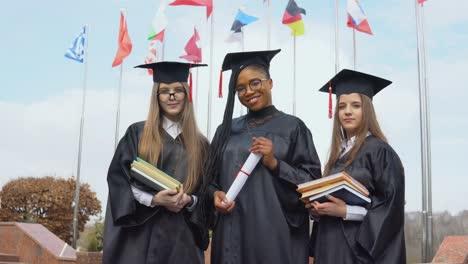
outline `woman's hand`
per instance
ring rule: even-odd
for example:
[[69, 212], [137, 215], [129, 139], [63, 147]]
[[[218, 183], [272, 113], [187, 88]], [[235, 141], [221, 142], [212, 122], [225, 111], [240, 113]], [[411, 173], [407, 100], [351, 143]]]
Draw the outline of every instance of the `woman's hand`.
[[305, 207], [306, 207], [307, 210], [308, 208], [309, 213], [312, 217], [312, 218], [316, 220], [320, 218], [320, 216], [317, 211], [314, 207], [314, 204], [316, 205], [319, 204], [319, 203], [315, 201], [314, 203], [311, 203], [310, 202], [306, 203]]
[[235, 206], [235, 202], [233, 201], [229, 202], [226, 197], [226, 195], [224, 192], [220, 191], [216, 191], [214, 194], [214, 203], [215, 209], [219, 212], [223, 214], [227, 214], [231, 213], [231, 212]]
[[325, 215], [343, 218], [347, 217], [346, 216], [346, 203], [342, 200], [334, 197], [330, 195], [327, 195], [327, 199], [331, 202], [320, 203], [316, 201], [314, 203], [310, 204], [311, 206], [310, 210], [314, 210], [317, 215], [321, 216]]
[[183, 189], [182, 185], [179, 191], [175, 190], [163, 190], [159, 192], [153, 197], [152, 204], [156, 205], [157, 206], [162, 206], [166, 207], [169, 211], [176, 212], [176, 213], [181, 211], [191, 200], [190, 196], [184, 193]]
[[272, 141], [264, 137], [253, 137], [253, 143], [249, 150], [251, 152], [255, 153], [259, 153], [263, 155], [262, 162], [268, 169], [273, 170], [277, 168], [278, 162], [276, 158], [274, 156], [274, 150]]

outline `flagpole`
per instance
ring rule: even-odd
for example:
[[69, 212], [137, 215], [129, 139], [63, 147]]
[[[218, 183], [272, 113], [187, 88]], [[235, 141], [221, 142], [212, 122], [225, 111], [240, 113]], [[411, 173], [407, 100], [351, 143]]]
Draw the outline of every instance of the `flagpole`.
[[356, 55], [357, 57], [356, 50], [356, 37], [355, 30], [353, 27], [353, 66], [354, 68], [352, 69], [356, 70]]
[[198, 93], [199, 95], [198, 91], [199, 81], [199, 69], [200, 68], [196, 67], [196, 79], [195, 96], [196, 101], [195, 104], [195, 112], [198, 117], [198, 112], [199, 98]]
[[339, 42], [339, 33], [338, 31], [339, 27], [338, 20], [339, 16], [338, 11], [338, 0], [335, 0], [335, 74], [338, 73], [339, 69], [339, 48], [338, 50]]
[[123, 61], [120, 66], [120, 70], [119, 85], [118, 94], [117, 109], [116, 116], [116, 120], [115, 137], [114, 150], [116, 150], [118, 144], [119, 138], [119, 133], [120, 115], [120, 111], [121, 97], [122, 85], [123, 67]]
[[211, 115], [212, 95], [212, 87], [213, 79], [212, 81], [213, 71], [213, 51], [214, 47], [213, 42], [214, 36], [213, 38], [214, 26], [214, 9], [211, 14], [211, 18], [210, 39], [210, 65], [209, 80], [208, 101], [207, 122], [207, 139], [210, 140], [211, 138]]
[[267, 50], [270, 50], [271, 48], [271, 7], [270, 0], [267, 0]]
[[296, 36], [294, 31], [293, 42], [294, 40], [293, 45], [294, 45], [293, 50], [293, 115], [296, 115]]
[[161, 61], [164, 61], [165, 53], [165, 37], [162, 43], [161, 52], [162, 50], [161, 54], [162, 52]]
[[83, 129], [84, 131], [84, 119], [86, 100], [87, 71], [88, 40], [89, 30], [89, 25], [86, 25], [85, 47], [84, 64], [83, 83], [82, 102], [82, 106], [80, 126], [79, 143], [78, 150], [77, 173], [77, 177], [75, 183], [75, 195], [73, 204], [74, 209], [73, 214], [73, 237], [72, 246], [76, 249], [78, 221], [79, 192], [80, 186], [81, 161], [82, 155]]
[[[244, 34], [243, 28], [241, 28], [241, 51], [243, 52], [245, 51], [245, 47]], [[244, 106], [241, 104], [239, 104], [239, 116], [242, 116], [244, 113]]]
[[[429, 262], [432, 257], [432, 204], [431, 169], [430, 135], [429, 114], [429, 105], [427, 85], [426, 68], [425, 38], [424, 33], [424, 24], [423, 7], [420, 8], [418, 2], [415, 0], [416, 29], [417, 45], [418, 75], [419, 91], [420, 113], [421, 154], [422, 186], [422, 220], [423, 224], [422, 237], [422, 262]], [[421, 15], [420, 17], [419, 10], [421, 10]]]

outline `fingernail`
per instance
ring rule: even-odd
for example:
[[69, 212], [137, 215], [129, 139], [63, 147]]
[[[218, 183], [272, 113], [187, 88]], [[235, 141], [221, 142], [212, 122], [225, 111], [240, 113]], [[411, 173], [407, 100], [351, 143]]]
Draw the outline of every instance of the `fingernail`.
[[329, 199], [330, 196], [328, 195], [324, 196], [327, 198], [325, 199]]

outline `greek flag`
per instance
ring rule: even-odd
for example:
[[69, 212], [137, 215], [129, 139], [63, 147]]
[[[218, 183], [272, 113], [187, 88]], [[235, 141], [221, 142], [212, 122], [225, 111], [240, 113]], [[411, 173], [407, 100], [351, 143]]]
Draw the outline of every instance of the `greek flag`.
[[84, 62], [85, 48], [85, 44], [87, 31], [87, 27], [88, 26], [84, 25], [81, 31], [77, 37], [76, 37], [71, 46], [66, 52], [64, 56], [67, 58], [83, 63]]

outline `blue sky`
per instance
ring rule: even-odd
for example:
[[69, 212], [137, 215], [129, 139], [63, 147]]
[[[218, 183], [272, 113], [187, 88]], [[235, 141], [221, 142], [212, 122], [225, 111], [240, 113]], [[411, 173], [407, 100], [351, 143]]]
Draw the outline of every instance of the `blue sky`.
[[[0, 132], [0, 159], [4, 168], [0, 178], [0, 186], [15, 177], [52, 175], [66, 177], [76, 173], [78, 134], [80, 114], [83, 66], [62, 56], [85, 23], [90, 25], [88, 57], [88, 86], [83, 145], [82, 180], [90, 183], [104, 205], [107, 198], [106, 174], [113, 152], [117, 91], [120, 69], [110, 67], [116, 52], [120, 7], [128, 10], [127, 20], [134, 51], [124, 62], [120, 136], [129, 124], [146, 118], [151, 81], [144, 71], [132, 68], [142, 62], [149, 46], [146, 38], [160, 1], [82, 1], [78, 2], [58, 1], [8, 1], [0, 18], [2, 29], [0, 76], [0, 122], [4, 128]], [[464, 106], [468, 93], [462, 79], [468, 67], [468, 3], [463, 0], [442, 1], [430, 0], [425, 5], [425, 18], [432, 141], [433, 204], [435, 211], [449, 210], [454, 213], [468, 208], [467, 202], [454, 198], [464, 196], [468, 182], [462, 167], [468, 143], [466, 136], [468, 111]], [[367, 14], [374, 36], [357, 33], [357, 69], [393, 80], [393, 85], [381, 92], [374, 100], [379, 120], [391, 144], [400, 155], [406, 170], [406, 183], [407, 211], [421, 210], [421, 187], [419, 114], [414, 7], [413, 0], [398, 0], [380, 1], [360, 0], [361, 5]], [[330, 142], [331, 122], [327, 117], [327, 96], [316, 91], [334, 74], [334, 1], [319, 1], [297, 0], [298, 5], [307, 10], [307, 15], [303, 16], [307, 34], [297, 38], [297, 115], [304, 120], [312, 132], [322, 163], [325, 163]], [[245, 28], [245, 50], [260, 50], [266, 48], [266, 27], [265, 10], [261, 0], [230, 1], [226, 0], [215, 0], [213, 64], [199, 71], [199, 96], [195, 103], [200, 129], [206, 133], [209, 72], [213, 71], [212, 86], [216, 95], [218, 72], [225, 53], [241, 50], [239, 46], [224, 43], [238, 8], [242, 6], [250, 14], [261, 18]], [[280, 22], [287, 0], [271, 0], [272, 48], [281, 48], [282, 52], [272, 61], [273, 95], [274, 104], [285, 112], [292, 113], [292, 69], [293, 41], [289, 34], [289, 29]], [[209, 26], [206, 22], [204, 7], [168, 7], [166, 14], [169, 19], [165, 59], [177, 61], [196, 24], [200, 32], [203, 49], [203, 62], [209, 63]], [[352, 32], [346, 27], [345, 0], [340, 0], [339, 34], [340, 68], [352, 67]], [[225, 100], [213, 97], [211, 130], [221, 122]], [[229, 73], [224, 74], [226, 88]], [[236, 106], [236, 114], [240, 114], [240, 107]]]

